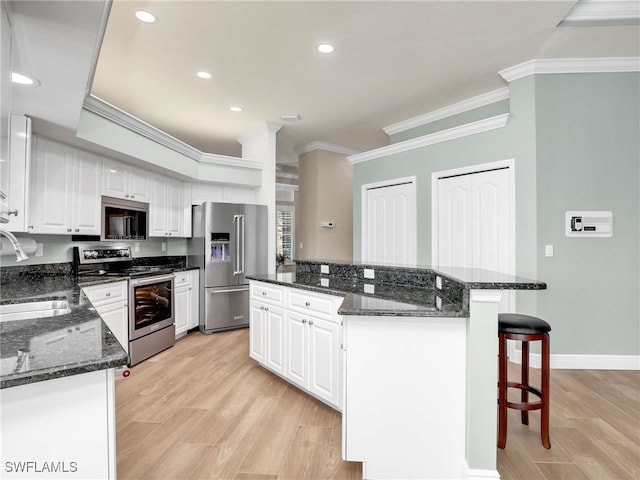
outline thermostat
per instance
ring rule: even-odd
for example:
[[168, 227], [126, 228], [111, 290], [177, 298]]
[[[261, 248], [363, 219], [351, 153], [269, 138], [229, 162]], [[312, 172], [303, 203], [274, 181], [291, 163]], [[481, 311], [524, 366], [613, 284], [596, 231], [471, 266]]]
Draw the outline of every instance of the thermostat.
[[611, 211], [567, 211], [565, 218], [565, 232], [567, 237], [612, 237], [613, 233], [613, 215]]

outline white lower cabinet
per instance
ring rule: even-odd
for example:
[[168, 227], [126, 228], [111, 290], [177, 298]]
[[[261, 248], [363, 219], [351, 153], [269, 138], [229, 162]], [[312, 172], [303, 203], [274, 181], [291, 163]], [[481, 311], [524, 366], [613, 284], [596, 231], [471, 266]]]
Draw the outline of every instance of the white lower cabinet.
[[128, 343], [129, 339], [128, 330], [128, 281], [120, 281], [84, 287], [82, 290], [84, 296], [86, 296], [120, 343], [124, 350], [128, 352]]
[[114, 375], [112, 369], [87, 373], [3, 389], [0, 399], [1, 407], [2, 478], [73, 479], [116, 479]]
[[337, 315], [337, 309], [343, 298], [292, 288], [257, 282], [251, 282], [250, 352], [250, 356], [272, 371], [338, 410], [342, 409], [342, 382], [341, 317]]
[[186, 334], [189, 330], [198, 326], [199, 318], [199, 270], [190, 270], [176, 273], [174, 282], [175, 292], [175, 306], [174, 310], [175, 314], [175, 329], [176, 337]]

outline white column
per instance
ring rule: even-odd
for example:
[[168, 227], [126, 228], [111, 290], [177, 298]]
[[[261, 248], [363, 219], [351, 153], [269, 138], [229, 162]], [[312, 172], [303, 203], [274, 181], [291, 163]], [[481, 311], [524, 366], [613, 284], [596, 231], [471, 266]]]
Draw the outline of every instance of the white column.
[[258, 128], [238, 139], [242, 147], [242, 159], [258, 160], [263, 162], [262, 179], [261, 186], [256, 189], [255, 202], [263, 205], [267, 205], [268, 209], [268, 269], [267, 273], [274, 273], [276, 268], [275, 262], [276, 242], [276, 182], [275, 178], [276, 168], [276, 135], [282, 126], [281, 124], [267, 122]]
[[467, 466], [466, 479], [500, 479], [497, 469], [497, 390], [498, 374], [497, 370], [498, 340], [498, 306], [503, 293], [499, 290], [470, 290], [470, 314], [467, 325], [467, 339], [466, 422], [466, 462]]

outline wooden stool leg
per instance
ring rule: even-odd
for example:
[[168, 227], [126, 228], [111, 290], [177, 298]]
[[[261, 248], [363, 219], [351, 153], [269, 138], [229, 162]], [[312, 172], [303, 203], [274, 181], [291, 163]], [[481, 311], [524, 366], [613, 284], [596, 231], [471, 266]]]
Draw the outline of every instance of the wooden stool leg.
[[549, 398], [549, 387], [550, 383], [549, 379], [550, 369], [550, 354], [549, 335], [547, 334], [542, 341], [541, 390], [542, 397], [541, 422], [541, 437], [544, 448], [549, 449], [551, 448], [549, 433], [549, 409], [550, 405]]
[[499, 389], [498, 406], [499, 410], [498, 433], [498, 448], [504, 449], [506, 445], [507, 429], [507, 408], [506, 404], [507, 398], [507, 367], [506, 344], [506, 339], [504, 335], [500, 334], [499, 337]]
[[[521, 390], [521, 402], [525, 403], [528, 402], [529, 373], [529, 341], [522, 341], [522, 345], [521, 352], [522, 350], [521, 373], [521, 383], [526, 387]], [[524, 410], [521, 413], [521, 420], [523, 425], [529, 425], [529, 418], [528, 411]]]

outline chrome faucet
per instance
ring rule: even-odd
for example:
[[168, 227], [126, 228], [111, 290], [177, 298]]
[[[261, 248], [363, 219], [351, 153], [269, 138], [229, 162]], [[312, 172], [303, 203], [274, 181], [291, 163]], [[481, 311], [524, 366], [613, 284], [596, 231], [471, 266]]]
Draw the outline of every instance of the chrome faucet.
[[28, 257], [17, 239], [11, 232], [4, 228], [0, 227], [0, 235], [3, 235], [8, 238], [12, 245], [16, 253], [17, 262], [23, 261], [28, 259]]

